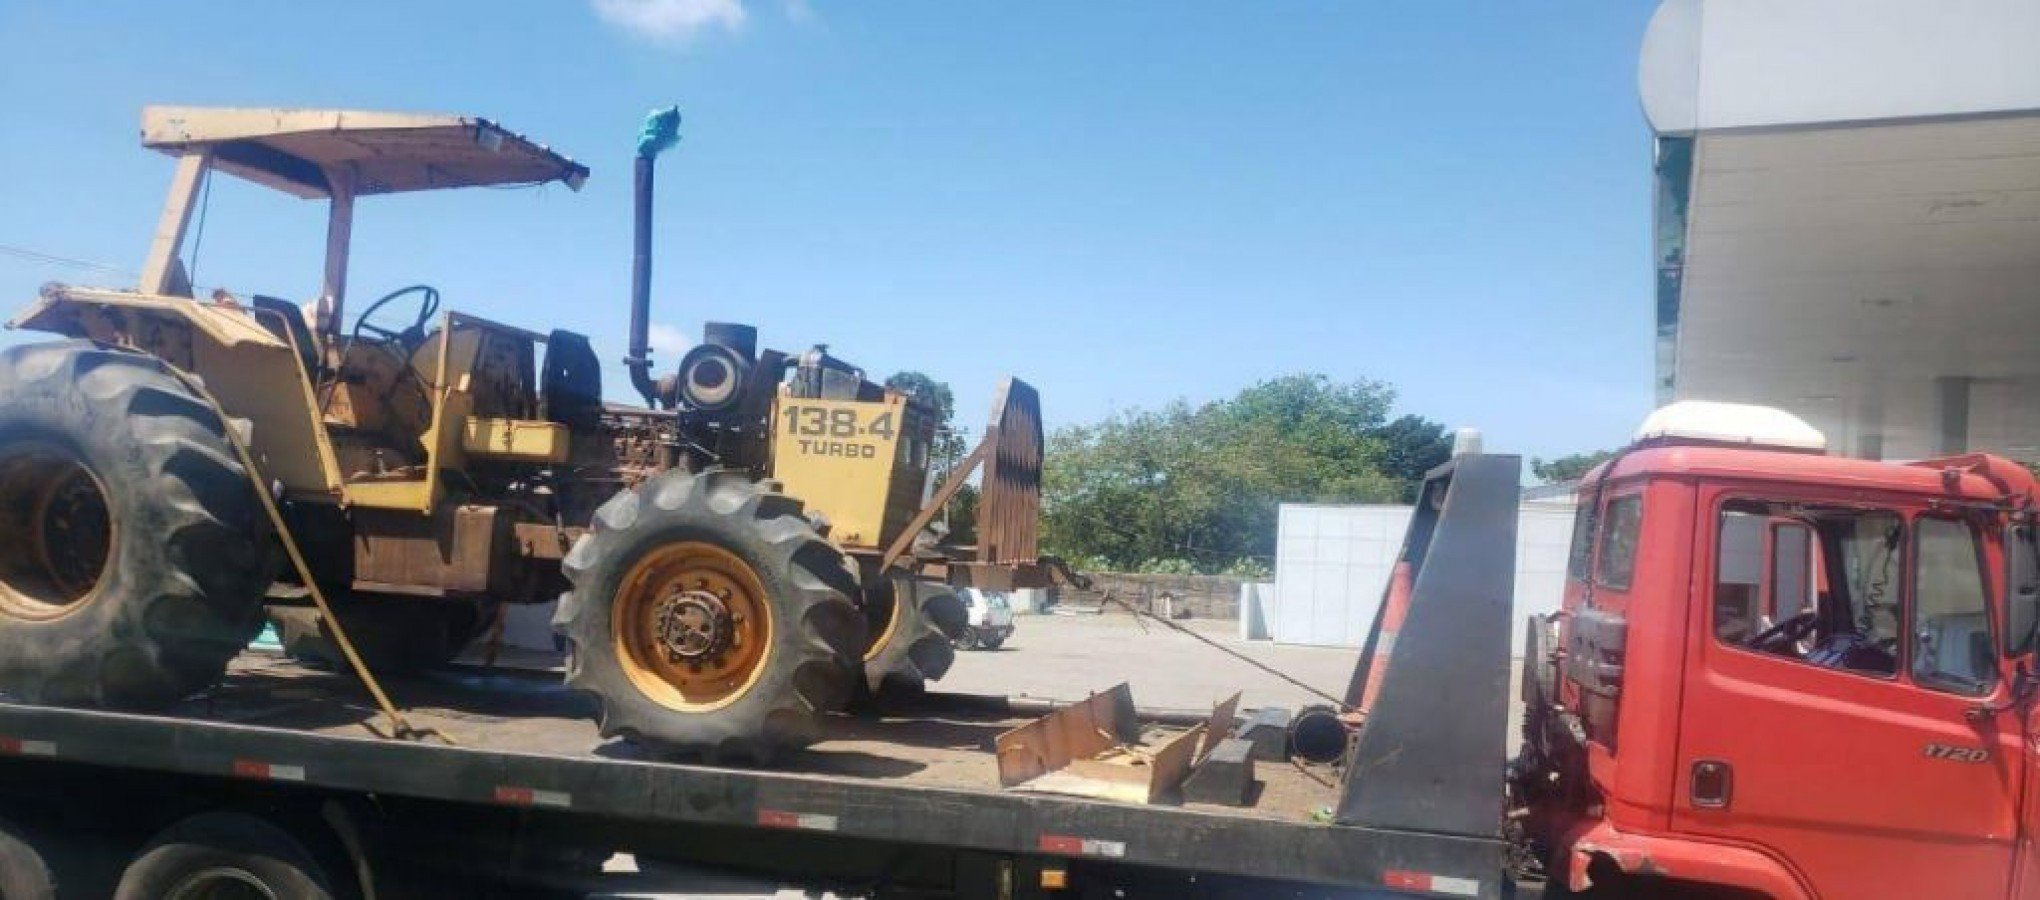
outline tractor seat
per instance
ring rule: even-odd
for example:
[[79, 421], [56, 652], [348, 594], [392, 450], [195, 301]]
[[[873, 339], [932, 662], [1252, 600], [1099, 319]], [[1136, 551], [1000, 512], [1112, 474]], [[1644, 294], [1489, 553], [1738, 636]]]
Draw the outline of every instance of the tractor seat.
[[585, 336], [565, 330], [555, 330], [547, 337], [545, 354], [541, 369], [541, 417], [552, 422], [583, 429], [595, 427], [600, 422], [603, 408], [599, 361]]

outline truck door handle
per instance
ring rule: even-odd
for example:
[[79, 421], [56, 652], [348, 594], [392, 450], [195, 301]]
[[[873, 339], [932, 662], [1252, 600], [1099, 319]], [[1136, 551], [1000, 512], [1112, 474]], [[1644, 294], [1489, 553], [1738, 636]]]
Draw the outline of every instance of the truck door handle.
[[1689, 794], [1692, 805], [1699, 808], [1722, 809], [1728, 807], [1731, 798], [1733, 777], [1730, 765], [1723, 760], [1698, 760], [1692, 763]]

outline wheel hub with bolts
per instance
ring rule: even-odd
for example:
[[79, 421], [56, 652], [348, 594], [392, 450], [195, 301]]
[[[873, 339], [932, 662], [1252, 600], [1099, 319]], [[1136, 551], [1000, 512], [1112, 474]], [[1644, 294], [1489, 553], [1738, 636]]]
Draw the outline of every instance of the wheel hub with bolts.
[[745, 694], [763, 671], [773, 625], [762, 584], [746, 561], [728, 549], [704, 542], [682, 541], [655, 548], [643, 556], [624, 576], [612, 608], [612, 635], [620, 661], [636, 687], [664, 706], [686, 712], [704, 712], [727, 705]]
[[743, 623], [742, 615], [731, 610], [722, 596], [699, 587], [671, 594], [659, 601], [655, 609], [656, 622], [654, 634], [669, 662], [699, 665], [714, 660], [733, 647], [737, 632]]

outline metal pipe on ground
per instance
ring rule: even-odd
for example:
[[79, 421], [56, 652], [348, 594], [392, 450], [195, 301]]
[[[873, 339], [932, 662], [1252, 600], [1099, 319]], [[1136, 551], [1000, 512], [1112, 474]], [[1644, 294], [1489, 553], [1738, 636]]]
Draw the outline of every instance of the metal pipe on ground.
[[[1066, 708], [1077, 702], [1040, 698], [941, 692], [931, 691], [921, 695], [896, 701], [899, 709], [928, 712], [946, 710], [1025, 716], [1041, 716]], [[1145, 723], [1187, 727], [1205, 723], [1211, 716], [1211, 710], [1201, 710], [1135, 707], [1135, 717]], [[1240, 715], [1248, 715], [1252, 711], [1242, 711]]]

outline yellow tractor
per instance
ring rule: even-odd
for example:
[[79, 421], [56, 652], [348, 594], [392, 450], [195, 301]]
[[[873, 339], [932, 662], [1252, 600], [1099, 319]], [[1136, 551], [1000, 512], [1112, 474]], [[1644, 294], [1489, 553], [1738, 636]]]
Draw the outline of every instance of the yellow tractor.
[[[570, 647], [566, 682], [598, 699], [602, 729], [661, 749], [756, 757], [812, 739], [817, 717], [888, 681], [940, 678], [964, 614], [953, 587], [1044, 584], [1035, 549], [1042, 434], [1036, 392], [1009, 378], [983, 440], [938, 488], [929, 479], [936, 424], [929, 404], [876, 383], [820, 346], [794, 355], [760, 348], [750, 326], [712, 322], [670, 375], [655, 376], [647, 344], [654, 159], [677, 139], [678, 111], [655, 112], [638, 142], [628, 373], [643, 406], [605, 403], [598, 359], [582, 334], [523, 329], [440, 308], [439, 291], [420, 284], [384, 293], [348, 322], [348, 250], [356, 200], [373, 195], [460, 187], [584, 182], [588, 168], [483, 118], [352, 111], [148, 107], [142, 115], [142, 144], [175, 157], [176, 172], [137, 287], [120, 291], [52, 284], [9, 324], [65, 337], [0, 351], [0, 690], [31, 702], [133, 709], [159, 707], [209, 687], [270, 617], [296, 653], [335, 657], [336, 630], [312, 601], [323, 599], [372, 670], [444, 663], [487, 626], [502, 604], [560, 600], [554, 625]], [[328, 205], [322, 288], [306, 303], [218, 290], [195, 298], [179, 254], [205, 180], [221, 172]], [[974, 469], [981, 470], [980, 540], [973, 548], [941, 547], [928, 528]]]

